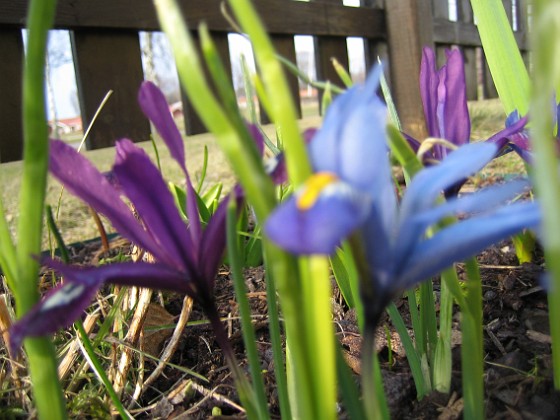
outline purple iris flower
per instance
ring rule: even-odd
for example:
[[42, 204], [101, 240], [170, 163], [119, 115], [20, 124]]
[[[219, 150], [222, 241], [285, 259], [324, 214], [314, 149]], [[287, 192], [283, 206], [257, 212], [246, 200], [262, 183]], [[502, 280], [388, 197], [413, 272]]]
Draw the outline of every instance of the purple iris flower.
[[[510, 137], [509, 146], [514, 151], [527, 163], [532, 164], [533, 160], [533, 156], [529, 130], [525, 129], [515, 133]], [[556, 104], [554, 100], [552, 109], [553, 121], [553, 126], [558, 128], [558, 124], [560, 121], [560, 104]], [[520, 119], [519, 112], [516, 110], [510, 114], [506, 120], [506, 127], [516, 124]], [[557, 155], [560, 155], [560, 131], [557, 130], [556, 137], [555, 136], [556, 151]]]
[[[441, 191], [477, 172], [495, 156], [498, 146], [489, 142], [467, 144], [447, 154], [440, 163], [419, 172], [406, 190], [399, 205], [392, 179], [386, 139], [386, 108], [376, 94], [381, 69], [377, 67], [363, 86], [355, 86], [334, 100], [326, 115], [323, 126], [316, 134], [308, 149], [315, 173], [307, 182], [271, 214], [264, 227], [265, 234], [279, 246], [295, 254], [332, 254], [341, 241], [353, 233], [352, 245], [359, 244], [356, 255], [361, 273], [362, 296], [368, 325], [374, 327], [379, 316], [390, 300], [402, 291], [437, 274], [442, 270], [523, 229], [536, 227], [540, 220], [539, 206], [534, 202], [518, 203], [499, 206], [527, 187], [526, 181], [516, 181], [443, 202], [439, 201]], [[430, 238], [426, 238], [426, 229], [454, 213], [470, 216], [440, 230]]]
[[[441, 68], [437, 69], [435, 53], [432, 49], [424, 47], [420, 72], [420, 90], [429, 137], [445, 139], [456, 146], [461, 146], [470, 142], [470, 132], [471, 128], [466, 93], [466, 86], [463, 57], [459, 50], [446, 50], [447, 62]], [[521, 132], [527, 122], [527, 118], [519, 118], [491, 137], [486, 142], [495, 143], [497, 147], [496, 157], [512, 150], [510, 147], [512, 136]], [[452, 151], [443, 144], [435, 144], [432, 149], [423, 156], [424, 163], [428, 165], [441, 161]], [[457, 184], [449, 187], [445, 192], [447, 197], [455, 196], [465, 181], [461, 179]], [[408, 141], [414, 151], [418, 151], [420, 145], [419, 141], [405, 134]]]
[[[117, 231], [153, 255], [156, 263], [130, 262], [94, 267], [75, 266], [48, 259], [45, 263], [63, 275], [65, 282], [52, 290], [11, 328], [12, 348], [19, 348], [24, 337], [46, 335], [69, 325], [83, 313], [98, 290], [105, 283], [109, 283], [170, 290], [193, 297], [210, 316], [216, 315], [213, 294], [214, 280], [224, 252], [226, 241], [225, 231], [227, 200], [222, 202], [203, 231], [200, 221], [195, 193], [185, 165], [185, 156], [182, 138], [173, 120], [164, 97], [160, 90], [150, 82], [144, 82], [139, 93], [139, 102], [142, 109], [158, 130], [174, 158], [184, 171], [186, 177], [188, 225], [184, 223], [162, 176], [143, 150], [125, 138], [117, 142], [115, 163], [112, 170], [117, 186], [111, 182], [82, 155], [61, 141], [51, 141], [50, 171], [68, 190], [110, 220]], [[137, 219], [123, 200], [122, 196], [132, 203], [137, 213]]]

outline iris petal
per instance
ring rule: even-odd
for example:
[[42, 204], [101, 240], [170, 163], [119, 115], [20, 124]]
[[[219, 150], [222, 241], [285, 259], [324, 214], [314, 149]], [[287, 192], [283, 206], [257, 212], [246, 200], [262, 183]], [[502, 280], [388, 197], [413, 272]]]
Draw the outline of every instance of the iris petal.
[[194, 262], [196, 257], [193, 250], [189, 232], [182, 220], [176, 207], [173, 199], [159, 171], [151, 162], [145, 152], [128, 141], [122, 141], [117, 144], [117, 148], [127, 147], [128, 151], [123, 158], [117, 160], [113, 169], [127, 197], [131, 200], [147, 229], [157, 241], [157, 248], [147, 248], [158, 260], [161, 255], [167, 255], [167, 260], [172, 259], [174, 268], [185, 269], [185, 261]]
[[[73, 194], [81, 199], [95, 210], [108, 218], [116, 230], [133, 242], [146, 249], [157, 249], [158, 247], [152, 237], [146, 232], [127, 206], [121, 199], [119, 191], [109, 183], [105, 176], [98, 171], [87, 159], [73, 148], [61, 141], [53, 140], [51, 144], [49, 167], [51, 173]], [[157, 253], [157, 258], [163, 261], [172, 261], [165, 253]]]
[[399, 231], [399, 235], [396, 244], [396, 253], [400, 259], [406, 259], [410, 254], [414, 246], [422, 240], [428, 227], [440, 221], [443, 217], [450, 216], [454, 214], [465, 213], [471, 214], [492, 211], [499, 205], [507, 200], [512, 199], [526, 188], [529, 184], [527, 180], [516, 180], [497, 186], [489, 187], [460, 198], [451, 199], [438, 206], [423, 212], [413, 215], [404, 221], [402, 226]]
[[297, 206], [297, 197], [293, 196], [276, 209], [265, 223], [264, 230], [268, 237], [279, 246], [294, 254], [322, 254], [329, 255], [333, 253], [342, 240], [365, 221], [371, 207], [371, 197], [357, 191], [347, 184], [336, 182], [322, 190], [313, 206], [303, 211]]
[[413, 215], [430, 208], [441, 192], [456, 183], [470, 176], [478, 171], [486, 165], [494, 156], [497, 150], [496, 145], [485, 142], [474, 143], [463, 146], [453, 152], [438, 165], [427, 168], [419, 173], [412, 181], [402, 201], [401, 208], [401, 219], [405, 220]]
[[445, 126], [445, 132], [441, 133], [442, 137], [457, 145], [462, 145], [468, 143], [470, 138], [470, 122], [466, 94], [466, 85], [463, 59], [460, 51], [455, 49], [447, 52], [447, 62], [445, 66], [445, 82], [446, 94], [443, 112], [443, 119]]
[[536, 228], [540, 222], [540, 209], [536, 202], [508, 205], [493, 213], [462, 221], [439, 232], [431, 238], [418, 244], [406, 265], [401, 266], [401, 271], [399, 283], [402, 289], [409, 287], [418, 282], [425, 280], [457, 262], [476, 254], [488, 246], [512, 235], [525, 228]]
[[141, 86], [138, 95], [138, 102], [143, 112], [154, 125], [157, 130], [166, 144], [172, 156], [182, 168], [186, 173], [184, 145], [182, 137], [175, 123], [171, 114], [166, 100], [162, 92], [156, 85], [149, 81], [144, 81]]
[[439, 131], [437, 116], [437, 89], [439, 82], [439, 78], [436, 66], [435, 54], [433, 50], [427, 47], [423, 49], [420, 73], [420, 89], [424, 112], [428, 130], [430, 136], [440, 138], [441, 134]]
[[183, 139], [174, 121], [166, 100], [160, 89], [151, 82], [147, 81], [142, 83], [138, 96], [138, 101], [144, 113], [152, 122], [166, 144], [172, 156], [181, 167], [186, 177], [187, 193], [187, 214], [191, 228], [189, 232], [192, 238], [192, 241], [196, 249], [201, 237], [201, 229], [197, 204], [196, 195], [187, 169], [185, 165], [185, 156]]
[[64, 276], [65, 282], [47, 293], [43, 300], [35, 306], [11, 327], [11, 346], [14, 350], [19, 348], [24, 338], [28, 336], [40, 336], [55, 333], [58, 329], [70, 326], [75, 320], [79, 318], [91, 302], [100, 287], [106, 282], [114, 283], [123, 285], [164, 289], [185, 293], [194, 291], [189, 281], [185, 274], [177, 272], [162, 264], [134, 263], [122, 263], [97, 267], [82, 267], [66, 265], [57, 261], [48, 259], [44, 262]]

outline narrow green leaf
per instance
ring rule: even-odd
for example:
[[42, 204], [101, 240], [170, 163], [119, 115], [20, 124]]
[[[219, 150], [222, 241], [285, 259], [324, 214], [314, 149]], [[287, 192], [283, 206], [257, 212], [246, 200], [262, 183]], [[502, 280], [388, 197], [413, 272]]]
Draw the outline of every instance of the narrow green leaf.
[[531, 262], [533, 258], [533, 253], [535, 249], [536, 243], [536, 239], [533, 233], [529, 231], [525, 231], [515, 236], [512, 239], [516, 254], [517, 257], [520, 264], [527, 263]]
[[422, 370], [420, 354], [416, 349], [400, 314], [393, 302], [387, 307], [387, 311], [396, 330], [402, 342], [415, 384], [417, 392], [417, 398], [421, 399], [431, 391], [430, 387], [426, 385], [426, 381]]
[[468, 290], [464, 307], [461, 307], [462, 320], [461, 321], [461, 328], [463, 344], [461, 348], [462, 379], [464, 406], [464, 416], [465, 420], [475, 420], [485, 418], [485, 405], [480, 403], [484, 400], [483, 358], [484, 356], [483, 346], [482, 303], [482, 286], [478, 266], [474, 258], [466, 261], [466, 266], [468, 281], [466, 284]]
[[434, 389], [448, 394], [451, 385], [452, 365], [451, 343], [453, 308], [453, 297], [451, 291], [447, 285], [451, 282], [458, 283], [457, 273], [454, 267], [446, 270], [441, 274], [440, 304], [439, 321], [439, 333], [436, 346], [433, 367], [433, 383]]
[[530, 87], [529, 76], [518, 47], [510, 24], [501, 0], [470, 0], [476, 20], [486, 59], [496, 88], [507, 115], [517, 109], [521, 115], [526, 115], [529, 109]]
[[342, 251], [339, 249], [335, 254], [330, 257], [330, 261], [331, 267], [341, 293], [345, 301], [350, 308], [355, 308], [355, 302], [350, 283], [349, 275], [343, 262], [341, 256]]
[[297, 114], [287, 81], [276, 55], [274, 48], [259, 17], [249, 0], [230, 0], [229, 2], [243, 30], [249, 35], [264, 85], [269, 97], [275, 99], [270, 104], [269, 116], [273, 122], [280, 126], [284, 137], [284, 145], [286, 152], [286, 162], [289, 176], [292, 183], [297, 186], [304, 182], [311, 173], [311, 167], [307, 155], [306, 148], [297, 123]]
[[393, 155], [397, 158], [403, 169], [406, 183], [409, 184], [410, 180], [414, 177], [416, 173], [423, 169], [423, 165], [401, 133], [396, 127], [390, 124], [387, 127], [387, 131], [389, 142], [389, 146]]
[[330, 82], [327, 82], [326, 85], [325, 90], [324, 90], [321, 102], [321, 115], [326, 115], [327, 110], [329, 107], [333, 99], [332, 92], [332, 86]]
[[241, 330], [249, 364], [252, 381], [252, 386], [255, 398], [254, 403], [258, 411], [258, 419], [266, 419], [270, 418], [268, 408], [263, 377], [261, 373], [260, 362], [256, 345], [256, 338], [251, 318], [251, 312], [245, 282], [242, 271], [243, 263], [239, 251], [237, 237], [236, 220], [237, 218], [236, 199], [230, 199], [227, 212], [227, 247], [233, 280], [234, 288], [239, 310], [242, 326]]
[[208, 165], [208, 156], [209, 158], [208, 150], [208, 146], [204, 144], [203, 153], [203, 162], [200, 175], [199, 178], [196, 189], [197, 194], [200, 194], [201, 191], [206, 177]]
[[534, 86], [531, 106], [532, 124], [531, 131], [535, 158], [533, 174], [537, 196], [543, 209], [543, 225], [541, 229], [547, 266], [551, 277], [548, 297], [551, 334], [554, 383], [556, 390], [560, 390], [560, 321], [560, 262], [560, 229], [560, 179], [558, 175], [558, 160], [555, 145], [551, 138], [554, 129], [550, 103], [552, 94], [560, 85], [560, 68], [558, 61], [560, 50], [560, 1], [541, 1], [534, 1], [534, 26], [532, 44], [534, 71]]
[[[380, 79], [380, 85], [382, 90], [383, 96], [387, 105], [391, 119], [392, 124], [400, 131], [402, 131], [402, 126], [399, 119], [395, 103], [392, 96], [389, 86], [385, 77], [384, 72], [382, 72]], [[378, 56], [378, 65], [382, 65], [380, 60]]]
[[337, 74], [343, 82], [346, 87], [349, 88], [353, 86], [353, 82], [351, 76], [337, 59], [333, 57], [332, 59], [331, 57], [331, 62]]

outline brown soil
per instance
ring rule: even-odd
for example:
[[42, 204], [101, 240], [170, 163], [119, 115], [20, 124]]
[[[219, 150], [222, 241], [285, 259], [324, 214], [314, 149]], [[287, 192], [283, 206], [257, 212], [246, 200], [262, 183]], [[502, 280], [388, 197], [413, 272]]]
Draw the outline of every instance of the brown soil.
[[[487, 417], [491, 419], [556, 419], [560, 410], [560, 393], [554, 391], [552, 385], [550, 345], [546, 294], [539, 285], [539, 278], [543, 272], [542, 258], [537, 255], [533, 263], [518, 265], [511, 242], [505, 242], [487, 250], [478, 257], [483, 281], [486, 408]], [[190, 317], [190, 321], [171, 362], [188, 368], [208, 378], [208, 383], [191, 378], [173, 367], [167, 367], [163, 374], [143, 396], [133, 410], [137, 418], [194, 419], [208, 418], [218, 406], [224, 419], [242, 417], [236, 406], [238, 402], [231, 378], [209, 325], [194, 322], [205, 318], [196, 304]], [[416, 399], [414, 384], [398, 336], [387, 317], [382, 320], [379, 337], [385, 337], [385, 326], [392, 334], [391, 347], [392, 365], [389, 365], [389, 351], [387, 340], [380, 339], [378, 346], [386, 390], [392, 417], [401, 419], [462, 418], [459, 313], [454, 319], [454, 358], [451, 394], [433, 393], [420, 401]], [[273, 417], [279, 417], [273, 371], [272, 355], [266, 317], [267, 308], [263, 267], [245, 270], [245, 275], [255, 326], [270, 408]], [[247, 369], [237, 314], [237, 307], [229, 272], [223, 267], [216, 282], [216, 294], [220, 315], [227, 320], [228, 335], [243, 368]], [[354, 313], [345, 304], [334, 286], [333, 311], [339, 337], [345, 350], [347, 360], [354, 371], [359, 373], [360, 339]], [[171, 295], [166, 297], [165, 309], [173, 316], [181, 311], [182, 297]], [[92, 256], [91, 245], [74, 253], [74, 259], [85, 261]], [[406, 298], [395, 301], [406, 321], [408, 316]], [[146, 361], [146, 376], [156, 364]], [[439, 289], [437, 281], [434, 286], [437, 295]], [[343, 410], [339, 418], [346, 418]], [[191, 383], [185, 392], [185, 385]]]

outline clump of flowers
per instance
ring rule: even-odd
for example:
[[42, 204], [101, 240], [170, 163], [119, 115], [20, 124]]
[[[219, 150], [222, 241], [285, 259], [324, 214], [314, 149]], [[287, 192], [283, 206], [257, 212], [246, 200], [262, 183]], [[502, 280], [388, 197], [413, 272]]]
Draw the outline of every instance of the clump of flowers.
[[[381, 69], [377, 68], [369, 77], [365, 85], [353, 87], [333, 101], [322, 126], [308, 146], [315, 174], [270, 216], [265, 225], [265, 233], [278, 245], [295, 254], [332, 254], [343, 239], [352, 235], [361, 271], [361, 288], [367, 325], [372, 329], [386, 305], [400, 292], [435, 275], [455, 262], [463, 260], [488, 246], [525, 228], [536, 227], [540, 220], [539, 206], [533, 202], [499, 205], [515, 196], [526, 187], [526, 182], [518, 181], [487, 189], [441, 203], [440, 193], [477, 172], [497, 154], [499, 148], [491, 142], [466, 144], [451, 152], [445, 151], [439, 164], [426, 168], [416, 176], [405, 192], [399, 205], [392, 179], [385, 132], [386, 108], [376, 94]], [[441, 229], [431, 237], [426, 237], [427, 228], [454, 214], [468, 215], [465, 219]], [[468, 126], [463, 123], [463, 134], [467, 134]]]
[[[464, 61], [460, 50], [455, 49], [446, 51], [446, 62], [441, 68], [437, 69], [435, 53], [431, 48], [425, 47], [423, 51], [420, 73], [420, 89], [428, 135], [435, 140], [429, 142], [430, 148], [423, 148], [422, 153], [423, 162], [428, 166], [442, 160], [455, 148], [470, 143], [471, 125], [467, 103], [465, 72]], [[524, 158], [524, 149], [521, 145], [519, 137], [527, 122], [527, 118], [512, 117], [506, 123], [506, 128], [485, 140], [496, 145], [496, 157], [515, 149]], [[458, 193], [465, 180], [460, 180], [457, 184], [451, 185], [445, 190], [446, 196], [450, 197]], [[408, 141], [415, 152], [419, 152], [421, 148], [421, 142], [405, 134]]]
[[[163, 95], [155, 85], [146, 81], [139, 91], [139, 102], [142, 109], [160, 133], [172, 156], [182, 168], [186, 180], [188, 225], [183, 221], [161, 174], [142, 149], [126, 138], [117, 142], [115, 163], [111, 172], [112, 182], [83, 156], [62, 141], [51, 141], [50, 172], [72, 193], [109, 219], [118, 232], [153, 255], [156, 262], [128, 262], [92, 267], [69, 265], [50, 259], [43, 262], [64, 276], [64, 283], [51, 290], [42, 301], [17, 322], [11, 329], [12, 347], [19, 348], [24, 337], [50, 334], [79, 318], [101, 286], [106, 283], [163, 289], [189, 295], [200, 304], [216, 329], [220, 345], [226, 343], [214, 302], [213, 290], [214, 280], [225, 249], [226, 237], [225, 230], [227, 199], [222, 202], [203, 231], [200, 221], [195, 192], [186, 167], [183, 141], [168, 109]], [[136, 215], [131, 212], [123, 196], [135, 207]]]

